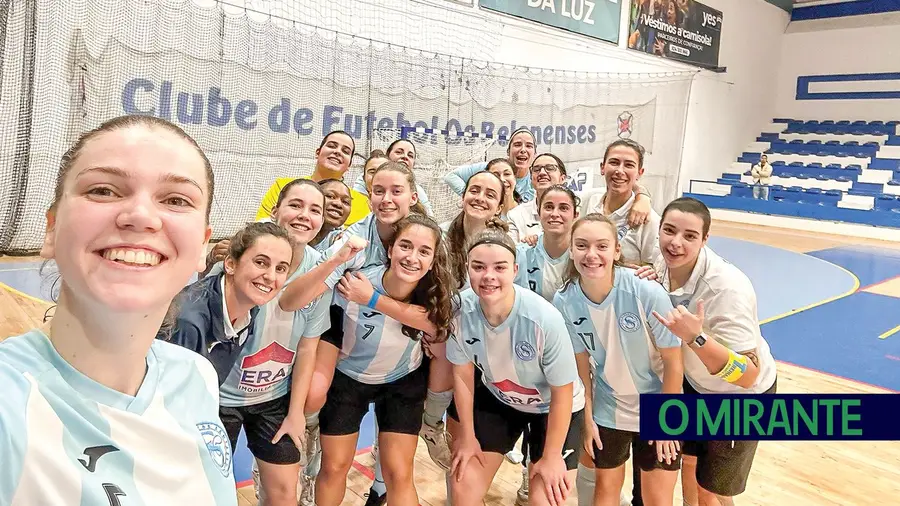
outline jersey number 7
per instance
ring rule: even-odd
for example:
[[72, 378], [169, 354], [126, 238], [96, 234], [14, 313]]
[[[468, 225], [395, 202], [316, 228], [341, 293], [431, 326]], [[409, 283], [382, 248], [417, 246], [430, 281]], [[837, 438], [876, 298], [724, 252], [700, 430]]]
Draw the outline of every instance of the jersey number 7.
[[361, 338], [362, 340], [366, 340], [372, 333], [375, 329], [375, 326], [370, 324], [366, 324], [362, 325], [366, 328], [366, 332]]
[[595, 351], [595, 344], [594, 333], [590, 332], [578, 332], [579, 337], [580, 337], [590, 351]]

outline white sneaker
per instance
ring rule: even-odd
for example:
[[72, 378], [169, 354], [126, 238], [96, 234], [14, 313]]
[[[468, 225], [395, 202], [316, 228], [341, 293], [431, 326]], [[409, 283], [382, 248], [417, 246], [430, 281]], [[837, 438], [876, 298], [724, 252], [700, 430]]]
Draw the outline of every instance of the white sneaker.
[[445, 429], [443, 420], [437, 426], [433, 427], [423, 422], [419, 435], [426, 443], [429, 454], [433, 462], [445, 470], [449, 472], [451, 461], [451, 453], [449, 447], [449, 436]]
[[528, 471], [527, 467], [523, 466], [522, 475], [522, 481], [520, 486], [517, 492], [516, 506], [528, 506], [529, 502], [529, 480]]

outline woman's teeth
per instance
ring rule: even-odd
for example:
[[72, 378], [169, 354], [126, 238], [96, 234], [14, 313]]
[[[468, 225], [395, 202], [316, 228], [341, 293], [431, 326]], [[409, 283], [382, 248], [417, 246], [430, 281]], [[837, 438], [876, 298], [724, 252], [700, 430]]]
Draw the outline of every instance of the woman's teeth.
[[106, 259], [112, 261], [117, 261], [129, 264], [156, 266], [161, 260], [161, 256], [157, 253], [145, 250], [135, 250], [129, 249], [115, 248], [103, 251], [102, 256]]
[[258, 283], [252, 283], [254, 287], [266, 294], [270, 293], [272, 290], [272, 288]]

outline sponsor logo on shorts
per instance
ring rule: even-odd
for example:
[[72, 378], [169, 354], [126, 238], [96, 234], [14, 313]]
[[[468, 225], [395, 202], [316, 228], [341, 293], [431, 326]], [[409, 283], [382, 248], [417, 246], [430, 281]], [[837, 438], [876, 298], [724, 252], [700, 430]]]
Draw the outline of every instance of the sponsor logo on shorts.
[[212, 460], [215, 465], [226, 478], [231, 474], [232, 464], [232, 459], [231, 444], [227, 434], [223, 427], [217, 423], [213, 422], [202, 422], [196, 424]]
[[618, 322], [620, 327], [623, 331], [630, 332], [637, 330], [640, 324], [640, 318], [635, 314], [630, 312], [626, 312], [620, 316]]
[[526, 342], [520, 342], [515, 345], [515, 351], [516, 355], [520, 360], [525, 361], [529, 361], [533, 360], [536, 356], [536, 352], [534, 348], [530, 343]]

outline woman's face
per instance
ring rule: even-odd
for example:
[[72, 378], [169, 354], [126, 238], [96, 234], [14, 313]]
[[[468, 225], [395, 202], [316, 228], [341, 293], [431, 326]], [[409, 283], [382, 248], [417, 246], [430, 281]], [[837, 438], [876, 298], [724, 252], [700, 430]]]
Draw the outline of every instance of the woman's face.
[[615, 261], [620, 257], [620, 249], [617, 239], [616, 229], [608, 223], [597, 221], [583, 221], [573, 231], [571, 247], [571, 258], [577, 271], [583, 280], [597, 281], [611, 276]]
[[137, 125], [98, 134], [86, 143], [63, 180], [62, 195], [55, 208], [47, 213], [47, 226], [41, 257], [56, 260], [63, 282], [63, 291], [80, 303], [109, 311], [138, 313], [164, 310], [195, 273], [204, 269], [206, 248], [211, 231], [207, 223], [206, 210], [210, 199], [205, 162], [194, 146], [178, 135], [158, 127]]
[[499, 213], [501, 203], [502, 183], [495, 177], [488, 173], [482, 173], [474, 175], [468, 182], [466, 191], [463, 196], [463, 211], [471, 218], [485, 222]]
[[517, 272], [517, 267], [514, 255], [504, 247], [494, 244], [481, 244], [469, 251], [467, 260], [470, 285], [480, 299], [488, 304], [504, 300], [513, 289], [513, 281]]
[[275, 222], [288, 230], [297, 244], [305, 246], [317, 236], [322, 226], [324, 219], [324, 199], [321, 193], [311, 185], [301, 184], [291, 187], [278, 208], [274, 211], [273, 216]]
[[225, 261], [225, 270], [229, 275], [240, 300], [250, 301], [255, 306], [260, 306], [269, 302], [277, 295], [287, 279], [294, 251], [286, 240], [270, 235], [264, 235], [257, 238], [251, 246], [245, 250], [242, 256], [237, 260], [228, 256]]
[[407, 227], [399, 233], [388, 255], [391, 261], [391, 269], [399, 279], [409, 283], [416, 283], [430, 271], [434, 261], [435, 250], [438, 238], [433, 230], [425, 226], [414, 224]]
[[764, 165], [767, 163], [767, 157], [766, 155], [762, 155], [761, 158], [761, 164]]
[[644, 169], [640, 166], [638, 155], [633, 148], [626, 146], [616, 146], [610, 149], [602, 168], [601, 172], [605, 178], [607, 187], [607, 191], [616, 194], [632, 193], [635, 181], [642, 175]]
[[669, 269], [676, 269], [680, 267], [693, 264], [697, 259], [707, 239], [703, 234], [703, 221], [701, 217], [695, 214], [687, 213], [677, 210], [670, 210], [663, 216], [659, 235], [660, 249], [663, 257]]
[[539, 193], [554, 185], [560, 184], [564, 176], [561, 168], [559, 164], [553, 157], [545, 155], [540, 155], [534, 160], [534, 164], [531, 167], [531, 172], [532, 184], [535, 190]]
[[406, 175], [393, 170], [383, 170], [374, 175], [370, 200], [370, 205], [376, 219], [383, 224], [393, 224], [408, 215], [411, 207], [417, 202], [417, 194], [411, 189]]
[[385, 157], [378, 157], [368, 160], [364, 168], [364, 180], [367, 191], [370, 195], [372, 190], [372, 183], [376, 170], [389, 159]]
[[577, 213], [577, 210], [570, 196], [565, 192], [557, 190], [552, 190], [543, 196], [539, 212], [540, 219], [544, 233], [563, 234], [568, 235], [570, 231]]
[[511, 198], [516, 187], [517, 179], [514, 171], [512, 167], [509, 163], [496, 163], [488, 170], [492, 173], [498, 176], [502, 181], [506, 191], [507, 195]]
[[316, 151], [316, 161], [317, 167], [321, 167], [330, 171], [343, 174], [349, 169], [354, 149], [354, 144], [349, 135], [342, 133], [333, 133], [328, 135], [323, 146]]
[[416, 161], [416, 153], [414, 145], [411, 142], [403, 140], [396, 143], [388, 154], [388, 156], [391, 161], [398, 162], [405, 164], [409, 169], [413, 169]]
[[508, 155], [509, 161], [515, 169], [516, 174], [527, 174], [535, 154], [535, 147], [533, 137], [527, 132], [519, 132], [510, 139], [508, 150]]
[[332, 228], [338, 228], [343, 226], [349, 216], [351, 211], [352, 199], [349, 189], [345, 184], [338, 182], [331, 182], [321, 186], [325, 199], [325, 208], [324, 221]]

